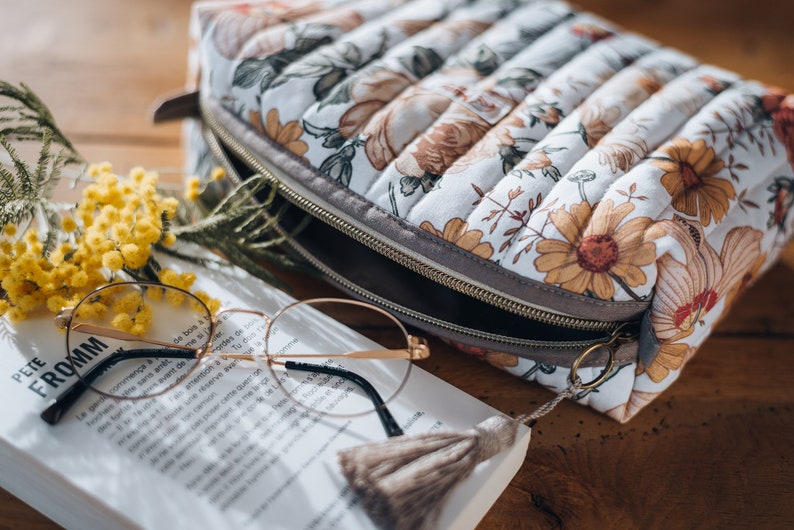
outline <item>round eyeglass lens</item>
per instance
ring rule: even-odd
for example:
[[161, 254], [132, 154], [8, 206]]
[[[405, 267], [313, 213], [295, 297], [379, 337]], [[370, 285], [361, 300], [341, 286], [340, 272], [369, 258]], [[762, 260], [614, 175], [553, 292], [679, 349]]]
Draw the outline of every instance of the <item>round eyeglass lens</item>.
[[370, 412], [388, 403], [404, 386], [412, 365], [409, 356], [409, 340], [405, 328], [393, 316], [374, 307], [351, 300], [311, 300], [290, 305], [273, 318], [266, 334], [266, 355], [274, 378], [286, 394], [306, 408], [320, 413], [341, 416], [352, 416]]
[[166, 391], [178, 384], [197, 366], [210, 338], [212, 327], [211, 315], [206, 305], [193, 295], [180, 289], [150, 283], [118, 283], [101, 288], [88, 295], [74, 308], [67, 332], [68, 357], [73, 368], [82, 381], [95, 390], [106, 395], [130, 399], [153, 396]]

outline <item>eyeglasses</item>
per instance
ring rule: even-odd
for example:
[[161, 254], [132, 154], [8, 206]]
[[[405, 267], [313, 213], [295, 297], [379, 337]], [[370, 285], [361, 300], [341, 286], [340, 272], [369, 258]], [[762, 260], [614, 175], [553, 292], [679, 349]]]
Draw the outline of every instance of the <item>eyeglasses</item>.
[[56, 324], [65, 330], [68, 359], [79, 380], [57, 397], [41, 416], [47, 423], [56, 424], [72, 405], [89, 389], [111, 398], [133, 400], [158, 396], [185, 382], [193, 390], [207, 390], [225, 375], [219, 359], [229, 360], [233, 364], [251, 360], [259, 366], [250, 376], [256, 379], [259, 392], [269, 395], [279, 390], [289, 399], [312, 411], [333, 416], [353, 416], [376, 411], [388, 436], [403, 434], [386, 406], [406, 384], [413, 361], [429, 357], [429, 348], [423, 338], [410, 335], [393, 315], [375, 306], [354, 300], [323, 298], [295, 302], [282, 308], [271, 317], [260, 311], [234, 308], [220, 310], [214, 315], [203, 301], [185, 290], [156, 283], [124, 282], [111, 284], [92, 291], [74, 307], [64, 309], [56, 318]]

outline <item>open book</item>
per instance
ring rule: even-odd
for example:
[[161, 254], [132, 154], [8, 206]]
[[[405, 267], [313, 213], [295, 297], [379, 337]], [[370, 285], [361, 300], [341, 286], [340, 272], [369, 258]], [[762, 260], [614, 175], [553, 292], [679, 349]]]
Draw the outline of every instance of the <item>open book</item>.
[[[58, 331], [48, 315], [13, 325], [0, 318], [0, 404], [0, 485], [66, 528], [188, 528], [349, 529], [374, 527], [338, 469], [337, 450], [386, 437], [376, 415], [342, 419], [311, 416], [285, 404], [282, 396], [256, 383], [254, 367], [217, 365], [212, 368], [221, 377], [207, 377], [202, 370], [176, 389], [160, 397], [132, 402], [105, 398], [88, 391], [55, 427], [38, 418], [51, 399], [76, 380], [67, 360], [63, 333]], [[438, 429], [464, 430], [499, 412], [420, 369], [413, 368], [407, 386], [389, 407], [407, 435]], [[512, 448], [479, 465], [473, 474], [453, 491], [441, 515], [438, 528], [474, 528], [521, 466], [529, 441], [529, 430], [521, 425], [518, 439]], [[237, 269], [208, 270], [176, 261], [166, 264], [176, 270], [193, 268], [199, 277], [194, 287], [209, 292], [226, 306], [256, 308], [267, 312], [291, 302], [290, 297]]]

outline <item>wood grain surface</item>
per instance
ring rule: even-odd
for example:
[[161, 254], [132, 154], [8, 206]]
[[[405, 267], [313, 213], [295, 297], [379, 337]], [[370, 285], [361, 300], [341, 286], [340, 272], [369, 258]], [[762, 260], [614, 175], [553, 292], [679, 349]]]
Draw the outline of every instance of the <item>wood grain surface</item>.
[[[590, 528], [782, 528], [794, 526], [794, 415], [794, 300], [794, 248], [790, 247], [783, 258], [743, 298], [687, 366], [679, 381], [626, 425], [567, 401], [537, 424], [524, 466], [480, 525], [481, 529]], [[135, 165], [157, 168], [181, 167], [180, 127], [176, 124], [153, 126], [148, 113], [156, 98], [183, 85], [186, 77], [188, 0], [32, 1], [0, 0], [0, 79], [27, 83], [43, 98], [80, 151], [93, 161], [109, 160], [122, 173]], [[577, 4], [635, 31], [692, 54], [704, 60], [794, 92], [794, 4], [772, 0], [745, 2], [734, 0], [583, 0]], [[433, 356], [421, 366], [507, 413], [520, 413], [548, 400], [552, 394], [433, 341]], [[50, 529], [58, 526], [0, 489], [0, 528]], [[332, 293], [332, 288], [320, 282], [302, 279], [296, 282], [298, 297]]]

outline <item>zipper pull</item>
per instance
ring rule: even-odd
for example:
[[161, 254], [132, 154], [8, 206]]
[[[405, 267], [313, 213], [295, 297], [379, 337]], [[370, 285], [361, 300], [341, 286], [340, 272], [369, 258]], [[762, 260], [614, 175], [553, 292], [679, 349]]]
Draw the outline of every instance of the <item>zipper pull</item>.
[[199, 91], [183, 92], [174, 95], [166, 96], [162, 98], [156, 103], [152, 112], [152, 118], [154, 123], [161, 123], [173, 120], [179, 120], [187, 118], [199, 118], [201, 114], [199, 108]]
[[[577, 358], [573, 362], [568, 379], [572, 385], [579, 381], [579, 388], [584, 390], [595, 388], [604, 382], [610, 375], [615, 365], [615, 354], [620, 345], [635, 341], [639, 334], [637, 327], [635, 322], [624, 322], [617, 327], [606, 339], [596, 342], [581, 352]], [[578, 369], [583, 361], [602, 348], [606, 349], [609, 356], [606, 364], [603, 370], [596, 378], [591, 381], [583, 384], [577, 374]]]

